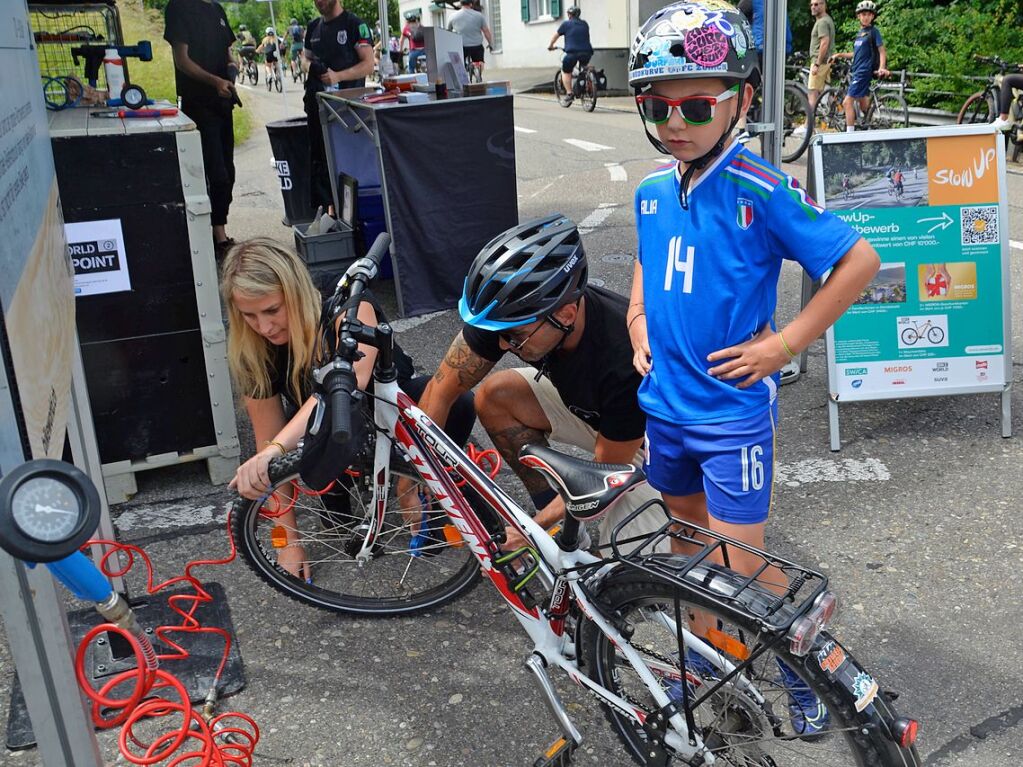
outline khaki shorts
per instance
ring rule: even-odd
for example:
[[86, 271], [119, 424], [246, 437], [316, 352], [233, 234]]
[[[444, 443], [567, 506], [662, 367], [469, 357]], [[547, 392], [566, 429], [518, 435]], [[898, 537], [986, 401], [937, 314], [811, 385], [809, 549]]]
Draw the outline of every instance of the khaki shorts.
[[[526, 380], [542, 410], [552, 426], [552, 431], [547, 435], [550, 441], [573, 446], [592, 454], [597, 438], [597, 432], [569, 411], [551, 381], [546, 376], [536, 381], [536, 370], [532, 368], [516, 368], [513, 370]], [[644, 482], [618, 500], [599, 521], [600, 543], [606, 545], [614, 528], [637, 508], [651, 500], [660, 499], [660, 494]], [[650, 508], [630, 523], [618, 536], [620, 540], [651, 533], [663, 526], [666, 520], [664, 512], [660, 506]], [[653, 550], [664, 553], [670, 553], [669, 540], [664, 540]], [[632, 462], [638, 467], [642, 467], [644, 456], [640, 450]]]
[[816, 74], [810, 73], [807, 79], [807, 86], [809, 90], [824, 91], [828, 86], [830, 76], [831, 66], [830, 62], [819, 66]]

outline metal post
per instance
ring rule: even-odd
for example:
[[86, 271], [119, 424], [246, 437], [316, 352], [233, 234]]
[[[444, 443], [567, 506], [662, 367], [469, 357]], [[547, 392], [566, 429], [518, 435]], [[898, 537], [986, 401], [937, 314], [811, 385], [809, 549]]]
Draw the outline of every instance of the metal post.
[[381, 83], [385, 75], [392, 73], [392, 65], [390, 57], [390, 37], [388, 13], [388, 4], [387, 0], [378, 0], [378, 14], [380, 30], [380, 55], [379, 72]]
[[786, 4], [777, 0], [764, 0], [763, 7], [764, 11], [763, 92], [763, 156], [769, 163], [780, 167], [783, 135], [782, 119], [786, 53]]

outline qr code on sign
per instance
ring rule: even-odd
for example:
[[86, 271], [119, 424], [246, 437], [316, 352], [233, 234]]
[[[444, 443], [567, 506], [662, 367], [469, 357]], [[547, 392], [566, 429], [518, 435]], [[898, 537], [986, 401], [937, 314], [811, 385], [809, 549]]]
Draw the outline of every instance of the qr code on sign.
[[962, 245], [991, 244], [999, 242], [998, 217], [998, 206], [985, 206], [983, 207], [966, 207], [961, 210]]

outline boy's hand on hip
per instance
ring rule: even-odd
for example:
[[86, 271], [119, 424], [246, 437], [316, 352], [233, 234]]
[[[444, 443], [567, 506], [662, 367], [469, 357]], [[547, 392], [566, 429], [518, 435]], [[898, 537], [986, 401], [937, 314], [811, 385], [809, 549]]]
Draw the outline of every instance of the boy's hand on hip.
[[790, 358], [777, 334], [767, 325], [756, 337], [743, 343], [714, 352], [707, 357], [708, 363], [722, 362], [708, 369], [708, 374], [722, 380], [744, 379], [736, 384], [737, 388], [744, 389], [779, 370]]

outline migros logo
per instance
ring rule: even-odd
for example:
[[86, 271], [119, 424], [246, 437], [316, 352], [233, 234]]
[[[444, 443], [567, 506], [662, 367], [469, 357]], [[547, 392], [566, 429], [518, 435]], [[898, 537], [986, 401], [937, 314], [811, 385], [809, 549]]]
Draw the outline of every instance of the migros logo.
[[912, 372], [914, 366], [910, 365], [894, 365], [890, 366], [884, 366], [884, 374], [905, 373]]

